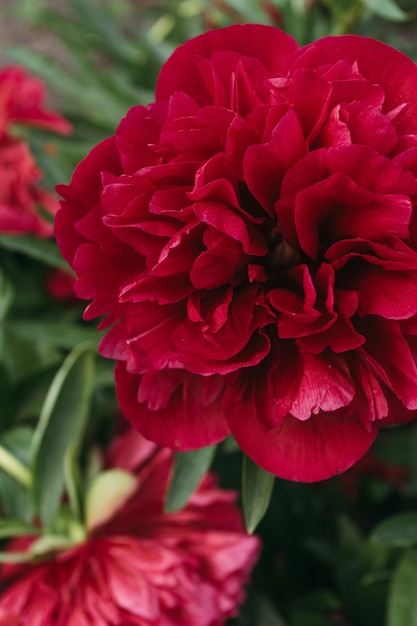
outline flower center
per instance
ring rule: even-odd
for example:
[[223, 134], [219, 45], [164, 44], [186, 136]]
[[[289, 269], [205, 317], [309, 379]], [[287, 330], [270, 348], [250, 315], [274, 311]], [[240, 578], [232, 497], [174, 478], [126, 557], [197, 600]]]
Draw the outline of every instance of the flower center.
[[265, 235], [267, 240], [268, 250], [264, 263], [265, 270], [271, 274], [278, 268], [288, 269], [297, 265], [301, 262], [302, 256], [301, 250], [292, 248], [284, 239], [280, 228], [276, 221], [269, 217], [265, 220], [265, 210], [242, 181], [239, 181], [239, 194], [240, 204], [244, 212], [256, 219], [255, 222], [262, 223], [261, 228]]
[[268, 244], [269, 242], [269, 250], [267, 256], [267, 266], [272, 269], [281, 268], [290, 268], [299, 264], [301, 260], [301, 255], [299, 250], [294, 250], [283, 238], [280, 229], [276, 226], [274, 226], [270, 234]]

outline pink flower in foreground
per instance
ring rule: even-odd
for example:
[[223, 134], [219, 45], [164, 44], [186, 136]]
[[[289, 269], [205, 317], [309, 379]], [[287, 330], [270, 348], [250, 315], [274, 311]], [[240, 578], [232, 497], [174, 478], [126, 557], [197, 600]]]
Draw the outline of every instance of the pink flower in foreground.
[[[247, 582], [259, 552], [259, 538], [244, 533], [239, 511], [234, 507], [235, 493], [218, 489], [213, 475], [206, 476], [184, 510], [171, 514], [164, 513], [163, 505], [167, 483], [172, 464], [172, 453], [157, 448], [133, 431], [116, 439], [109, 453], [110, 466], [136, 472], [136, 486], [130, 497], [92, 529], [86, 541], [35, 563], [3, 566], [0, 581], [6, 586], [0, 598], [0, 625], [63, 626], [222, 626], [227, 618], [236, 614], [238, 605], [244, 598], [243, 585]], [[28, 548], [31, 542], [27, 537], [12, 541], [8, 549], [13, 552]]]
[[115, 136], [98, 145], [76, 169], [70, 185], [58, 189], [65, 199], [56, 220], [56, 234], [61, 250], [78, 275], [77, 295], [92, 300], [85, 313], [86, 320], [107, 313], [104, 324], [112, 327], [100, 345], [102, 355], [117, 359], [116, 380], [119, 400], [125, 416], [146, 437], [161, 444], [184, 450], [218, 442], [231, 431], [244, 452], [265, 469], [287, 479], [318, 481], [347, 469], [368, 450], [381, 425], [413, 419], [417, 408], [417, 210], [417, 66], [403, 54], [375, 40], [357, 36], [326, 37], [301, 49], [290, 36], [272, 27], [241, 25], [203, 34], [177, 49], [161, 70], [154, 104], [132, 108], [119, 126]]
[[42, 173], [36, 164], [26, 142], [16, 137], [13, 132], [12, 124], [22, 124], [35, 127], [40, 127], [60, 133], [69, 133], [72, 126], [62, 117], [45, 109], [44, 104], [45, 94], [42, 82], [28, 75], [21, 67], [7, 67], [0, 71], [0, 232], [17, 234], [30, 233], [39, 236], [51, 236], [53, 228], [50, 222], [38, 212], [39, 206], [52, 217], [58, 209], [58, 203], [55, 195], [41, 188]]

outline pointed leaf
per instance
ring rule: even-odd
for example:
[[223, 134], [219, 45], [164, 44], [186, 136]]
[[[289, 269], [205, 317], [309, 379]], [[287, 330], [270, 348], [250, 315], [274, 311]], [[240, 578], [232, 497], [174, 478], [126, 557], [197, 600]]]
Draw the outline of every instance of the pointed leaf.
[[268, 13], [264, 10], [261, 2], [242, 2], [239, 0], [228, 0], [227, 5], [237, 12], [240, 15], [244, 17], [245, 21], [257, 23], [262, 24], [268, 24]]
[[46, 534], [42, 536], [31, 544], [29, 552], [32, 557], [37, 557], [46, 555], [51, 553], [64, 551], [74, 545], [74, 541], [68, 537], [59, 535]]
[[91, 530], [102, 524], [113, 516], [116, 511], [131, 497], [138, 486], [138, 480], [134, 475], [127, 471], [120, 469], [114, 469], [101, 472], [92, 483], [87, 493], [85, 505], [86, 528]]
[[64, 349], [71, 349], [78, 344], [85, 341], [89, 341], [97, 345], [103, 334], [95, 328], [68, 322], [50, 321], [22, 320], [14, 320], [8, 323], [8, 328], [12, 330], [15, 334], [26, 339], [30, 339], [40, 341], [47, 342]]
[[116, 95], [106, 90], [100, 88], [98, 84], [86, 83], [82, 76], [74, 77], [67, 73], [63, 72], [59, 65], [51, 61], [51, 57], [45, 57], [31, 50], [26, 50], [20, 47], [7, 48], [7, 54], [12, 60], [29, 68], [32, 73], [39, 76], [54, 87], [61, 96], [68, 98], [68, 102], [79, 110], [90, 121], [106, 126], [114, 132], [115, 125], [114, 120], [120, 119], [126, 113], [126, 104], [118, 99]]
[[187, 452], [179, 452], [175, 453], [173, 474], [170, 482], [165, 507], [166, 512], [178, 511], [184, 507], [193, 493], [196, 489], [205, 473], [209, 470], [215, 454], [216, 446], [209, 446], [200, 449]]
[[35, 507], [44, 526], [50, 528], [53, 524], [58, 508], [64, 485], [64, 455], [71, 442], [80, 440], [89, 413], [90, 403], [94, 380], [94, 355], [91, 351], [91, 344], [84, 343], [74, 349], [67, 357], [58, 371], [49, 389], [33, 439], [33, 490], [32, 490]]
[[392, 0], [364, 0], [365, 6], [377, 15], [388, 20], [395, 21], [405, 21], [411, 17], [405, 12]]
[[52, 345], [45, 342], [33, 341], [33, 338], [27, 338], [22, 336], [15, 332], [14, 326], [10, 319], [5, 320], [0, 328], [0, 359], [3, 363], [7, 372], [8, 377], [12, 383], [18, 382], [38, 372], [56, 364], [62, 359], [61, 355]]
[[13, 290], [12, 286], [6, 277], [3, 271], [0, 271], [0, 321], [2, 321], [5, 317], [13, 299]]
[[0, 552], [0, 564], [5, 564], [22, 563], [29, 562], [32, 558], [30, 552]]
[[71, 0], [71, 4], [75, 7], [83, 23], [86, 23], [95, 31], [99, 38], [113, 54], [119, 57], [121, 61], [134, 63], [137, 57], [137, 52], [136, 48], [128, 39], [123, 37], [117, 28], [114, 27], [114, 20], [103, 9], [101, 4], [87, 0]]
[[409, 547], [417, 544], [417, 513], [401, 513], [385, 520], [379, 524], [373, 531], [370, 538], [375, 542], [390, 547]]
[[[33, 512], [29, 493], [28, 489], [14, 478], [2, 470], [0, 470], [0, 499], [3, 512], [10, 518], [17, 518], [29, 522], [33, 516]], [[32, 440], [33, 432], [32, 428], [20, 426], [6, 432], [0, 437], [0, 445], [21, 462], [26, 468], [30, 463], [30, 448]]]
[[79, 446], [77, 441], [70, 443], [65, 453], [64, 462], [64, 476], [66, 491], [68, 495], [69, 503], [71, 511], [75, 519], [79, 521], [83, 520], [82, 493], [82, 487], [81, 474], [78, 460]]
[[21, 461], [0, 444], [0, 468], [16, 480], [25, 487], [30, 487], [32, 478], [30, 472], [26, 465], [20, 462]]
[[32, 238], [28, 236], [18, 236], [0, 235], [0, 246], [10, 251], [16, 252], [23, 254], [43, 263], [50, 266], [63, 269], [68, 269], [68, 265], [61, 255], [54, 240], [44, 240]]
[[240, 449], [236, 441], [232, 435], [229, 435], [221, 444], [221, 449], [222, 453], [228, 454], [232, 454], [240, 450]]
[[34, 535], [39, 533], [39, 528], [37, 528], [31, 524], [19, 519], [0, 519], [0, 539], [10, 538], [20, 536]]
[[387, 618], [386, 626], [417, 626], [417, 551], [410, 549], [404, 555], [400, 561], [394, 573], [389, 592]]
[[253, 533], [266, 512], [271, 498], [275, 479], [275, 476], [264, 470], [258, 466], [250, 459], [245, 455], [243, 461], [242, 484], [242, 497], [243, 509], [246, 527], [249, 533]]

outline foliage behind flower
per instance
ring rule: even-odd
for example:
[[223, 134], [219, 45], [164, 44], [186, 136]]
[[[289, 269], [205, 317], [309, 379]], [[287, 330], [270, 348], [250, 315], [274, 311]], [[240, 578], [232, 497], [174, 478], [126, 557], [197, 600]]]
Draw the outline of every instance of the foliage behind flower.
[[53, 217], [58, 206], [54, 195], [40, 187], [39, 183], [42, 179], [42, 173], [35, 163], [27, 143], [16, 135], [13, 125], [22, 125], [43, 128], [59, 133], [69, 133], [72, 125], [59, 115], [46, 109], [44, 105], [45, 93], [43, 83], [37, 79], [28, 75], [23, 68], [13, 66], [4, 68], [0, 72], [0, 231], [14, 233], [31, 233], [40, 236], [47, 236], [52, 234], [51, 222], [42, 217], [38, 211], [39, 206]]
[[413, 419], [417, 405], [417, 369], [414, 356], [417, 304], [417, 272], [415, 200], [417, 196], [417, 67], [410, 59], [380, 42], [357, 36], [327, 37], [301, 49], [291, 37], [275, 28], [247, 25], [209, 32], [179, 47], [163, 67], [158, 80], [155, 104], [131, 109], [113, 137], [98, 145], [77, 168], [70, 185], [59, 189], [65, 199], [56, 221], [56, 235], [63, 254], [79, 275], [78, 296], [93, 299], [84, 317], [109, 314], [103, 325], [116, 323], [101, 344], [102, 355], [117, 359], [116, 380], [120, 404], [127, 418], [147, 437], [163, 445], [185, 450], [220, 441], [230, 430], [242, 448], [256, 463], [281, 477], [306, 481], [320, 480], [348, 468], [369, 448], [382, 424]]
[[[171, 468], [172, 454], [146, 441], [132, 430], [115, 439], [108, 453], [109, 468], [120, 468], [135, 473], [134, 489], [118, 505], [99, 511], [90, 511], [90, 533], [86, 541], [31, 564], [4, 566], [1, 576], [5, 589], [0, 600], [0, 624], [26, 624], [48, 626], [85, 626], [93, 624], [120, 626], [150, 626], [154, 624], [169, 626], [221, 626], [229, 616], [233, 616], [244, 597], [243, 585], [247, 582], [259, 552], [259, 539], [244, 533], [239, 511], [234, 507], [235, 493], [220, 490], [213, 475], [206, 475], [185, 509], [177, 513], [165, 514], [163, 508], [164, 497]], [[29, 538], [19, 538], [9, 544], [10, 551], [29, 549], [32, 542]]]

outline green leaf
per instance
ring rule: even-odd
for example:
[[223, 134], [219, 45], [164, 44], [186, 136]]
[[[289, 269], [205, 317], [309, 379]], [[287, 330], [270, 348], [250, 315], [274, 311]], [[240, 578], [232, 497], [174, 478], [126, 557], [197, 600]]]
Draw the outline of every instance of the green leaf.
[[40, 532], [38, 528], [29, 523], [27, 523], [19, 519], [0, 519], [0, 539], [38, 534]]
[[[9, 517], [23, 520], [29, 523], [33, 516], [33, 512], [29, 493], [27, 488], [10, 475], [0, 469], [0, 501], [3, 512]], [[1, 436], [0, 441], [0, 445], [20, 461], [24, 466], [30, 466], [30, 449], [32, 440], [33, 432], [32, 428], [20, 426], [8, 431]]]
[[22, 563], [29, 562], [32, 558], [30, 552], [0, 552], [0, 564], [7, 564]]
[[354, 521], [354, 520], [345, 515], [340, 515], [337, 520], [338, 535], [340, 547], [344, 554], [357, 555], [361, 553], [365, 542], [359, 527]]
[[112, 53], [119, 57], [121, 61], [133, 63], [137, 58], [137, 49], [131, 42], [122, 36], [119, 30], [114, 27], [114, 22], [104, 10], [102, 5], [96, 2], [89, 0], [71, 0], [72, 7], [75, 7], [83, 22], [87, 23], [98, 35]]
[[72, 441], [65, 452], [64, 461], [64, 477], [66, 489], [68, 496], [70, 508], [74, 518], [75, 519], [81, 522], [83, 518], [82, 489], [82, 485], [81, 474], [78, 459], [79, 446], [77, 441]]
[[78, 346], [68, 355], [54, 378], [43, 405], [39, 421], [34, 435], [32, 448], [33, 452], [33, 486], [32, 493], [35, 507], [43, 524], [47, 529], [52, 527], [58, 508], [64, 485], [64, 456], [69, 445], [81, 438], [89, 412], [94, 380], [94, 355], [91, 350], [91, 343], [85, 343]]
[[235, 439], [230, 434], [221, 444], [221, 452], [227, 454], [231, 454], [240, 451], [240, 449]]
[[0, 235], [0, 247], [15, 252], [26, 255], [49, 266], [68, 270], [68, 265], [61, 255], [55, 241], [51, 240], [45, 240], [37, 239], [26, 236], [18, 236]]
[[209, 446], [197, 450], [186, 452], [178, 452], [175, 454], [173, 474], [169, 486], [165, 507], [166, 512], [173, 512], [182, 509], [186, 504], [200, 482], [205, 473], [209, 470], [215, 454], [216, 446]]
[[292, 626], [329, 626], [330, 623], [327, 617], [318, 615], [311, 613], [307, 613], [301, 612], [299, 613], [295, 613], [294, 618], [292, 622]]
[[258, 598], [257, 607], [257, 626], [286, 626], [283, 620], [276, 612], [274, 608], [267, 599], [262, 596]]
[[56, 89], [62, 97], [67, 98], [70, 104], [77, 108], [81, 114], [91, 122], [96, 123], [114, 132], [115, 128], [115, 120], [121, 119], [126, 112], [126, 104], [108, 91], [100, 88], [98, 84], [87, 83], [82, 76], [73, 77], [67, 72], [63, 72], [61, 67], [47, 58], [30, 50], [16, 47], [7, 49], [7, 54], [13, 61], [28, 67], [31, 72], [39, 76]]
[[252, 534], [265, 514], [267, 510], [272, 494], [275, 478], [276, 477], [258, 466], [245, 455], [243, 461], [242, 484], [242, 500], [244, 516], [247, 530]]
[[31, 476], [30, 472], [26, 466], [22, 463], [12, 454], [5, 448], [0, 444], [0, 465], [1, 469], [11, 476], [21, 484], [26, 487], [29, 487], [31, 484]]
[[60, 348], [71, 349], [78, 344], [88, 341], [97, 346], [103, 334], [95, 328], [64, 322], [25, 320], [15, 320], [8, 323], [9, 328], [13, 330], [15, 334], [27, 339], [42, 341], [47, 342]]
[[60, 362], [62, 357], [53, 346], [45, 341], [34, 342], [32, 338], [22, 336], [16, 333], [13, 322], [7, 319], [0, 328], [0, 361], [4, 364], [8, 377], [12, 383], [18, 382], [24, 379], [50, 367]]
[[417, 544], [417, 513], [402, 513], [391, 517], [381, 522], [373, 531], [371, 535], [371, 540], [389, 547], [409, 547]]
[[70, 538], [66, 536], [47, 534], [42, 536], [31, 544], [29, 551], [32, 558], [35, 557], [40, 557], [49, 554], [63, 551], [71, 547], [76, 543]]
[[[267, 12], [263, 8], [262, 3], [258, 2], [243, 2], [240, 0], [228, 0], [227, 5], [236, 11], [236, 13], [244, 18], [242, 21], [249, 22], [264, 24], [268, 24], [268, 16]], [[208, 5], [211, 6], [211, 3]]]
[[4, 319], [10, 307], [11, 303], [13, 299], [13, 289], [10, 283], [6, 278], [3, 272], [0, 269], [0, 322]]
[[324, 588], [318, 589], [300, 597], [295, 603], [292, 613], [291, 626], [330, 626], [329, 616], [333, 613], [343, 612], [343, 606], [339, 598], [332, 592]]
[[387, 619], [386, 626], [417, 626], [417, 551], [410, 549], [404, 555], [400, 561], [394, 573], [389, 592], [388, 602]]
[[86, 526], [89, 531], [104, 523], [131, 497], [138, 486], [138, 480], [134, 475], [127, 471], [120, 469], [112, 469], [100, 473], [93, 481], [86, 495], [85, 508], [85, 512]]
[[[15, 423], [15, 417], [17, 413], [17, 399], [15, 387], [12, 385], [4, 363], [1, 363], [1, 356], [0, 359], [0, 395], [1, 417], [1, 428], [6, 431], [9, 428]], [[1, 336], [2, 334], [0, 330], [0, 347], [1, 345]]]
[[366, 7], [370, 10], [375, 14], [385, 19], [393, 21], [406, 21], [410, 16], [405, 12], [392, 0], [363, 0]]

